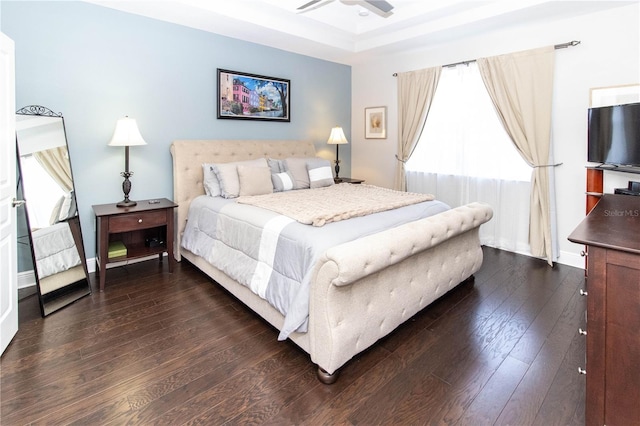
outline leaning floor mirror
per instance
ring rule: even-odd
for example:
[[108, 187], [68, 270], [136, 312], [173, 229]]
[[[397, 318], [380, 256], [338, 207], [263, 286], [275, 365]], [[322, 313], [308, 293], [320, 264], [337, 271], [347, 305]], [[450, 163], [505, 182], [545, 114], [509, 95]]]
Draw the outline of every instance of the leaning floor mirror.
[[41, 106], [31, 105], [16, 111], [16, 134], [19, 177], [25, 204], [25, 215], [29, 236], [35, 278], [41, 313], [43, 317], [91, 293], [79, 219], [63, 116]]

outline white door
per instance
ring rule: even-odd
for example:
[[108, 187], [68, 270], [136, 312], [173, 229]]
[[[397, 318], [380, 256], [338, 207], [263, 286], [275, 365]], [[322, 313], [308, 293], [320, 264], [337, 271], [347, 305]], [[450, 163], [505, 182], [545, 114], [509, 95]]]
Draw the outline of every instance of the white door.
[[16, 193], [16, 154], [15, 131], [15, 67], [14, 42], [4, 34], [0, 32], [0, 355], [4, 351], [18, 330], [18, 299], [17, 282], [16, 211], [13, 203]]

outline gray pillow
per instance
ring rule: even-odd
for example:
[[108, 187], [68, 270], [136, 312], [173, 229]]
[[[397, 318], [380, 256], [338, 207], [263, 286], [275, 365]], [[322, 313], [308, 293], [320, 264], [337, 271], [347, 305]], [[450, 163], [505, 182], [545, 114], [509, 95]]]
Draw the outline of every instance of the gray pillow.
[[319, 188], [333, 185], [334, 181], [330, 163], [328, 160], [317, 158], [306, 161], [310, 184], [310, 188]]
[[290, 172], [294, 180], [293, 185], [293, 189], [305, 189], [310, 188], [310, 184], [309, 177], [306, 164], [308, 160], [312, 159], [315, 157], [297, 158], [287, 158], [285, 161], [285, 166], [287, 171]]
[[286, 170], [285, 165], [283, 160], [269, 158], [268, 157], [267, 162], [271, 170], [271, 173], [278, 173], [285, 172]]
[[294, 185], [294, 177], [289, 171], [285, 171], [280, 173], [271, 173], [271, 179], [272, 183], [274, 192], [280, 192], [292, 190]]

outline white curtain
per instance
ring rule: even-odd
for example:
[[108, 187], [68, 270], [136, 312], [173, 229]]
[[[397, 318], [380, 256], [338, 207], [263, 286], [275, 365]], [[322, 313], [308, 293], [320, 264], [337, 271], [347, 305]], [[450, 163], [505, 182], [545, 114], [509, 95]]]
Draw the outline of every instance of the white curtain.
[[493, 219], [484, 224], [480, 228], [479, 234], [481, 243], [488, 246], [524, 254], [530, 254], [530, 248], [528, 242], [528, 219], [530, 186], [530, 182], [505, 180], [423, 172], [409, 170], [407, 174], [407, 187], [409, 192], [429, 193], [435, 195], [437, 199], [453, 207], [459, 206], [475, 201], [484, 202], [492, 206], [494, 213]]
[[467, 66], [443, 69], [439, 84], [420, 140], [406, 166], [407, 189], [412, 192], [431, 193], [438, 199], [454, 207], [477, 201], [487, 202], [494, 208], [494, 218], [479, 229], [482, 244], [511, 251], [530, 254], [528, 238], [530, 179], [531, 169], [518, 154], [496, 115], [493, 105], [480, 76], [477, 64], [472, 63]]

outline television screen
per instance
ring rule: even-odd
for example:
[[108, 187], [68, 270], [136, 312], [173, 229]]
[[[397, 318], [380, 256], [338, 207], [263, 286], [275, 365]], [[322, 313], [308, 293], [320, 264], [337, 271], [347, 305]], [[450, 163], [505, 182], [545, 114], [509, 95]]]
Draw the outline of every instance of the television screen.
[[588, 161], [592, 162], [616, 165], [640, 166], [640, 103], [627, 104], [594, 108], [589, 108], [588, 119]]

